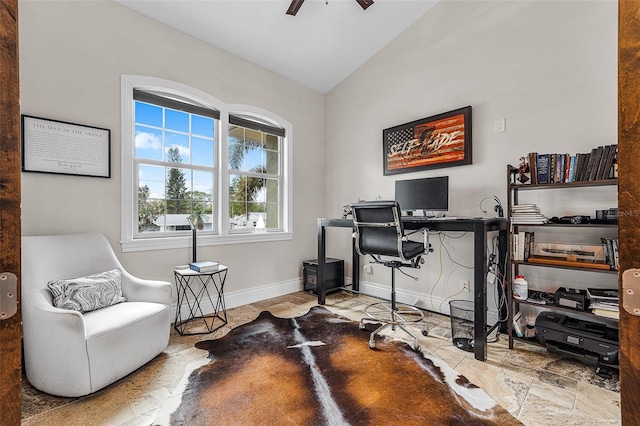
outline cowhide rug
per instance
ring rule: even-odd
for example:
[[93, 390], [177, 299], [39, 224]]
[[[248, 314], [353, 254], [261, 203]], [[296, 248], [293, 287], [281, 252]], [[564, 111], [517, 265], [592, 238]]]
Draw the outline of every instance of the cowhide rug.
[[371, 350], [368, 345], [368, 334], [358, 328], [358, 323], [332, 313], [323, 307], [315, 306], [304, 316], [288, 319], [275, 317], [267, 311], [262, 312], [254, 321], [236, 328], [220, 339], [197, 342], [196, 347], [209, 352], [209, 357], [196, 365], [192, 372], [186, 374], [174, 397], [170, 397], [159, 413], [154, 424], [187, 425], [481, 425], [509, 425], [521, 424], [484, 392], [437, 358], [414, 352], [407, 344], [388, 339], [376, 343], [376, 350]]

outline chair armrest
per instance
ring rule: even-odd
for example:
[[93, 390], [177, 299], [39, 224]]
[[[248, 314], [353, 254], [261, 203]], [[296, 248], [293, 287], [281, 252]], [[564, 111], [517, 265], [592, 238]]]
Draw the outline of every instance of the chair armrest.
[[81, 312], [72, 310], [57, 308], [52, 304], [49, 290], [44, 289], [24, 293], [22, 300], [22, 311], [23, 317], [33, 318], [34, 322], [30, 324], [26, 325], [28, 333], [32, 331], [41, 334], [44, 328], [56, 329], [60, 326], [63, 332], [71, 332], [74, 336], [79, 334], [83, 341], [85, 336], [84, 329], [84, 320]]
[[172, 284], [165, 281], [142, 279], [134, 276], [123, 270], [122, 273], [122, 284], [123, 294], [127, 299], [127, 301], [136, 302], [151, 302], [160, 303], [170, 307], [172, 302]]
[[[59, 395], [60, 389], [64, 389], [75, 395], [85, 394], [90, 391], [90, 380], [89, 365], [87, 355], [84, 318], [80, 312], [56, 308], [49, 302], [48, 290], [42, 289], [38, 291], [26, 293], [22, 300], [23, 334], [25, 365], [28, 379], [36, 387], [47, 392]], [[68, 379], [73, 376], [73, 380]]]

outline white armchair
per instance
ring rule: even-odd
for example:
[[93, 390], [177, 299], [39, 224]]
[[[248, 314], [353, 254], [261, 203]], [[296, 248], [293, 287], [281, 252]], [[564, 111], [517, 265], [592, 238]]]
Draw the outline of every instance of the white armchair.
[[[39, 390], [59, 396], [75, 397], [93, 393], [129, 374], [155, 357], [165, 349], [169, 341], [172, 288], [170, 282], [143, 280], [135, 277], [125, 271], [106, 238], [100, 234], [73, 234], [50, 236], [26, 236], [22, 238], [22, 313], [25, 368], [28, 381]], [[122, 271], [122, 292], [127, 301], [86, 313], [56, 308], [47, 285], [49, 281], [86, 276], [118, 268]]]

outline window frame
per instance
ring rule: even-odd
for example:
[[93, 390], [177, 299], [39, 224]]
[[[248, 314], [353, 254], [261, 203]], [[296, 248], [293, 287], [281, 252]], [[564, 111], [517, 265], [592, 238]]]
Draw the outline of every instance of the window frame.
[[[192, 240], [190, 231], [175, 231], [168, 235], [164, 233], [160, 235], [138, 235], [137, 226], [138, 221], [137, 210], [138, 192], [136, 171], [135, 148], [134, 105], [133, 89], [172, 96], [192, 102], [220, 112], [219, 127], [215, 149], [216, 173], [214, 179], [217, 185], [214, 189], [214, 201], [217, 205], [216, 234], [205, 233], [198, 236], [198, 246], [208, 246], [273, 241], [284, 241], [293, 239], [293, 209], [292, 196], [293, 192], [292, 175], [293, 168], [292, 155], [293, 125], [281, 117], [269, 111], [254, 106], [238, 104], [226, 104], [203, 91], [175, 81], [152, 77], [133, 75], [121, 75], [121, 245], [124, 252], [182, 248], [191, 246]], [[256, 233], [252, 232], [230, 232], [229, 201], [230, 174], [228, 164], [228, 132], [230, 115], [235, 116], [250, 117], [262, 122], [271, 123], [275, 126], [284, 129], [285, 135], [282, 139], [280, 205], [282, 229]]]

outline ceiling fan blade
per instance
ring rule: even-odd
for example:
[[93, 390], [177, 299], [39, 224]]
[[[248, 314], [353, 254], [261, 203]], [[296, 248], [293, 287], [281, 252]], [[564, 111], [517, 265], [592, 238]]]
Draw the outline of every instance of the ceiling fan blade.
[[288, 10], [287, 10], [286, 14], [290, 15], [295, 16], [302, 5], [304, 1], [305, 0], [292, 0]]
[[373, 0], [356, 0], [361, 7], [365, 10], [374, 3]]

